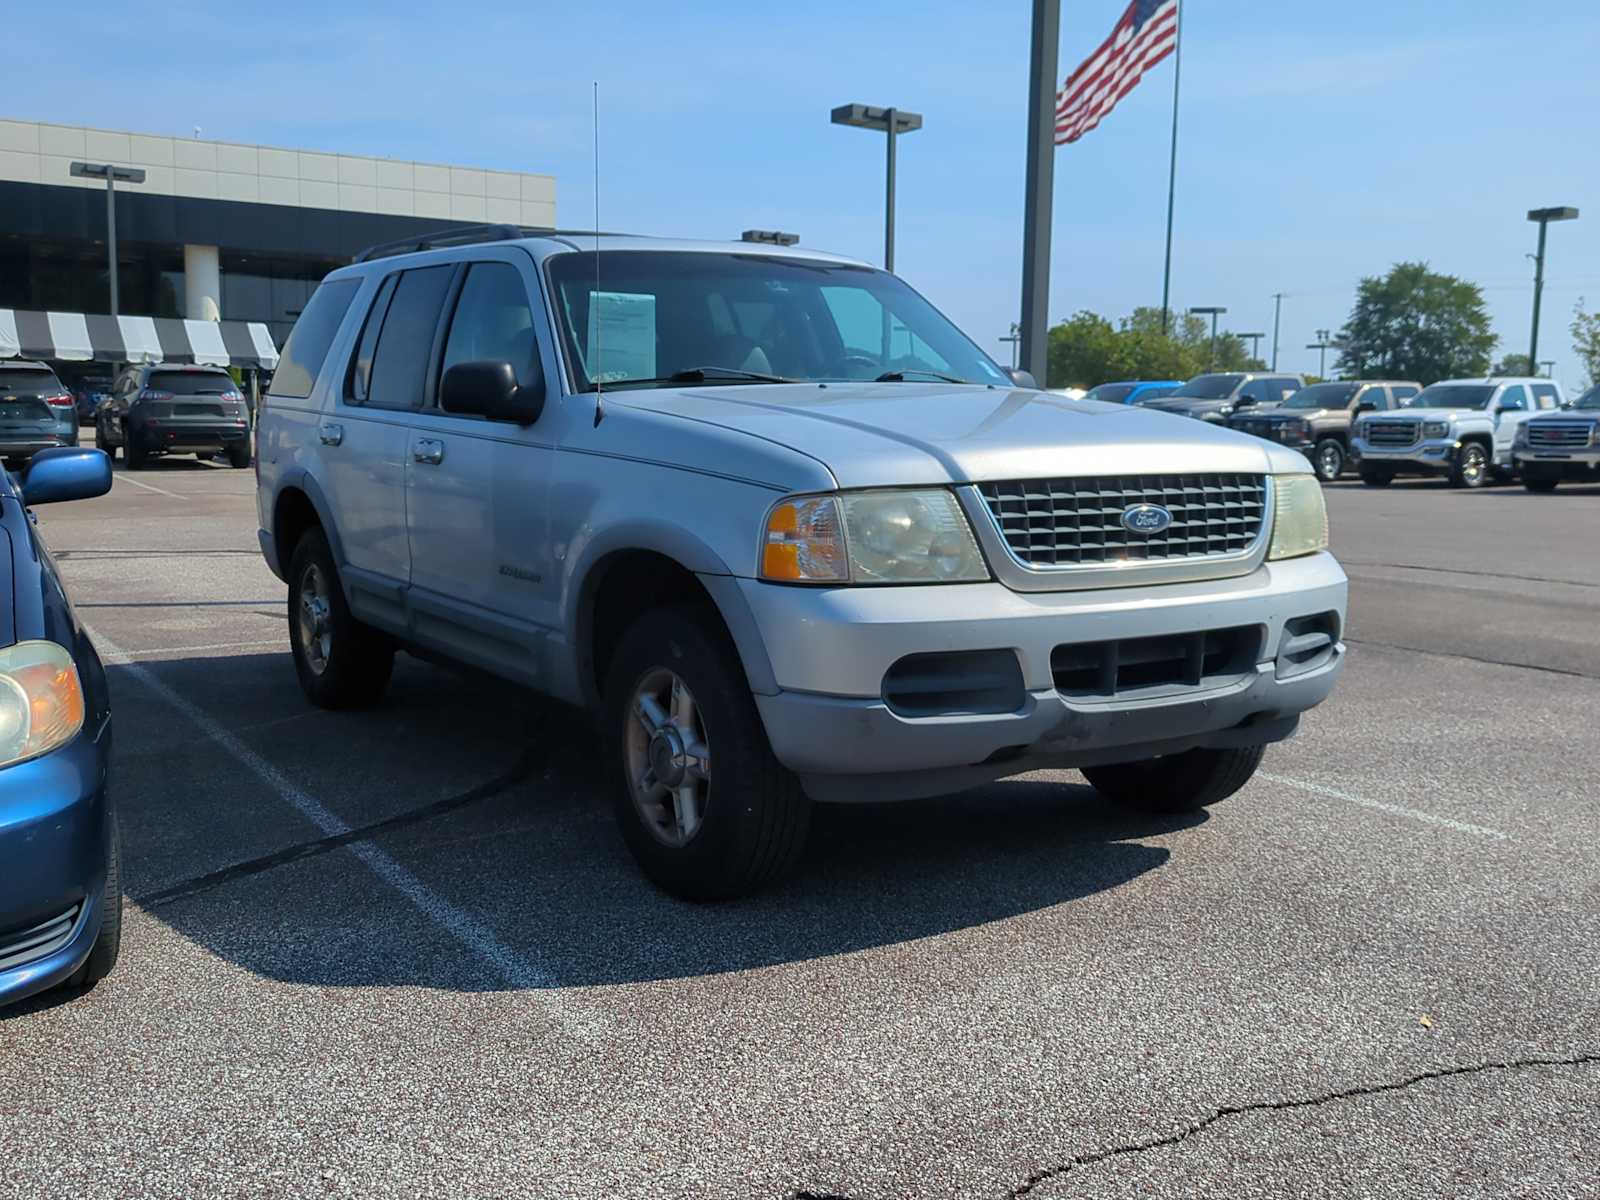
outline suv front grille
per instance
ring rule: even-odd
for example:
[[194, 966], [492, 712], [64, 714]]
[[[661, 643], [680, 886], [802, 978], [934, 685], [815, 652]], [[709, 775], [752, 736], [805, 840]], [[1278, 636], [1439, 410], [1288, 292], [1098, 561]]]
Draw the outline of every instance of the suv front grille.
[[59, 915], [32, 927], [0, 935], [0, 973], [45, 958], [68, 943], [75, 927], [81, 906], [76, 904]]
[[[1164, 561], [1233, 555], [1248, 550], [1262, 532], [1266, 501], [1266, 477], [1255, 474], [1196, 474], [1192, 475], [1145, 475], [1022, 480], [979, 484], [979, 489], [1008, 546], [1020, 560], [1031, 567], [1081, 567], [1133, 561]], [[1129, 531], [1121, 521], [1126, 510], [1141, 503], [1162, 506], [1171, 514], [1171, 524], [1163, 531], [1147, 535]]]
[[1390, 447], [1402, 447], [1414, 445], [1419, 439], [1420, 422], [1407, 420], [1405, 421], [1373, 421], [1368, 423], [1366, 427], [1367, 440], [1374, 446]]
[[1591, 443], [1595, 426], [1593, 422], [1569, 420], [1565, 421], [1547, 420], [1528, 423], [1527, 428], [1529, 445], [1537, 448], [1556, 449], [1585, 448]]

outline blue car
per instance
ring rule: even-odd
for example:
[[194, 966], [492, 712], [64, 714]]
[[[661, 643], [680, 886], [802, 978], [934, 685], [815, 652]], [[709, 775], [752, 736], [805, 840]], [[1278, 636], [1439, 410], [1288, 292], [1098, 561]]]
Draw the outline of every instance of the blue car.
[[1171, 395], [1182, 385], [1184, 381], [1168, 380], [1164, 381], [1120, 381], [1103, 383], [1086, 392], [1085, 399], [1130, 405]]
[[98, 449], [57, 448], [39, 451], [19, 476], [0, 471], [0, 799], [0, 1006], [62, 984], [87, 987], [107, 975], [115, 964], [120, 944], [122, 894], [116, 820], [106, 791], [112, 740], [110, 708], [104, 668], [68, 601], [54, 563], [27, 510], [36, 505], [104, 495], [112, 485], [111, 461]]

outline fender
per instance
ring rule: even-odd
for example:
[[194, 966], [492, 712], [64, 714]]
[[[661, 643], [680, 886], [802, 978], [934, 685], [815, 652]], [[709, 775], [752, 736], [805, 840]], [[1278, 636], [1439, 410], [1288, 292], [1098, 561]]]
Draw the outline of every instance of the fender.
[[276, 521], [278, 506], [284, 491], [294, 488], [305, 494], [310, 501], [329, 544], [336, 565], [343, 571], [347, 561], [337, 527], [332, 516], [333, 509], [316, 478], [301, 467], [292, 467], [283, 473], [273, 497], [272, 513], [274, 526], [271, 531], [272, 557], [268, 564], [280, 579], [284, 579], [288, 564], [278, 562]]

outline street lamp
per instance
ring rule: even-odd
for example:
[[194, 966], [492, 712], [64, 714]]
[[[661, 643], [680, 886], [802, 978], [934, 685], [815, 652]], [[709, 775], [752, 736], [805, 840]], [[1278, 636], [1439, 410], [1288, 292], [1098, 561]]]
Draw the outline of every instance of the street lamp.
[[1010, 327], [1010, 334], [997, 340], [1003, 343], [1009, 343], [1011, 347], [1012, 370], [1016, 370], [1018, 365], [1018, 346], [1021, 340], [1020, 325], [1014, 321]]
[[885, 245], [884, 268], [892, 272], [894, 268], [894, 232], [897, 135], [914, 131], [923, 127], [923, 117], [919, 114], [893, 107], [883, 108], [857, 104], [848, 104], [833, 108], [831, 115], [832, 123], [887, 132]]
[[1259, 361], [1258, 349], [1260, 340], [1266, 336], [1264, 332], [1241, 332], [1233, 335], [1243, 340], [1248, 338], [1251, 342], [1251, 348], [1250, 355], [1251, 359]]
[[107, 191], [107, 234], [109, 266], [110, 316], [117, 317], [119, 310], [118, 269], [116, 242], [114, 185], [117, 181], [139, 184], [145, 181], [146, 173], [143, 169], [118, 166], [113, 164], [94, 164], [75, 161], [70, 163], [69, 171], [72, 178], [105, 178]]
[[1539, 229], [1536, 259], [1536, 272], [1529, 357], [1530, 370], [1536, 370], [1540, 313], [1547, 226], [1549, 222], [1577, 219], [1579, 211], [1576, 207], [1563, 206], [1532, 210], [1528, 212], [1527, 219], [1538, 223]]
[[1537, 374], [1541, 374], [1546, 377], [1553, 377], [1553, 368], [1555, 364], [1555, 360], [1546, 360], [1537, 364], [1537, 366], [1543, 369], [1535, 372]]
[[1306, 349], [1315, 349], [1320, 352], [1319, 363], [1319, 378], [1326, 379], [1326, 351], [1330, 348], [1342, 348], [1340, 344], [1329, 341], [1330, 331], [1326, 329], [1319, 329], [1315, 331], [1318, 339], [1316, 342], [1307, 344]]
[[1228, 311], [1225, 307], [1215, 306], [1190, 307], [1187, 311], [1191, 315], [1211, 315], [1211, 337], [1208, 370], [1214, 368], [1216, 355], [1217, 327], [1218, 317]]

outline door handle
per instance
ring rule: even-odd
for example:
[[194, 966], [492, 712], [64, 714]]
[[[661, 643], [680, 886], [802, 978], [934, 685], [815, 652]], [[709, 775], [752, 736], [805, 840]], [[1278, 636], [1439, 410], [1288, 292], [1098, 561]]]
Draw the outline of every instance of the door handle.
[[319, 429], [319, 438], [323, 445], [338, 446], [342, 443], [344, 433], [343, 425], [332, 423], [323, 423]]
[[445, 447], [442, 441], [435, 439], [420, 439], [413, 444], [412, 455], [415, 462], [430, 465], [437, 465], [443, 461]]

